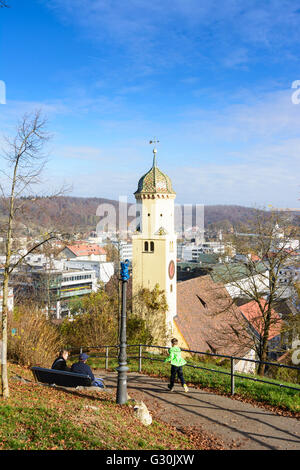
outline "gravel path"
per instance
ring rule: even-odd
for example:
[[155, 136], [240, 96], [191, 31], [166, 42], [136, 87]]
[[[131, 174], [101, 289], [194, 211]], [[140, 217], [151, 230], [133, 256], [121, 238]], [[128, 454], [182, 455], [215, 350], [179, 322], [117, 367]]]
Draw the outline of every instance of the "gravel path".
[[[132, 398], [143, 400], [154, 417], [177, 427], [191, 426], [196, 430], [202, 430], [215, 436], [223, 441], [227, 449], [252, 450], [300, 450], [300, 421], [291, 417], [280, 416], [270, 411], [233, 399], [196, 388], [189, 388], [189, 392], [185, 393], [179, 384], [175, 384], [175, 391], [171, 393], [167, 388], [167, 382], [161, 379], [131, 372], [128, 375], [128, 393]], [[105, 382], [108, 388], [116, 389], [117, 379], [117, 373], [101, 371], [101, 376], [105, 377]]]

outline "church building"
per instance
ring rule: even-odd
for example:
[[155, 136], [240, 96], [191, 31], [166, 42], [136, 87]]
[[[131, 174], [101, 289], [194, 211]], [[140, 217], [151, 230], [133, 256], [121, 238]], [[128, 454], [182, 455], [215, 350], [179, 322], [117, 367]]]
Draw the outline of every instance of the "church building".
[[174, 228], [174, 201], [176, 196], [170, 178], [158, 168], [156, 158], [157, 151], [154, 147], [153, 154], [153, 164], [150, 170], [140, 178], [137, 190], [134, 194], [137, 202], [137, 232], [132, 238], [133, 249], [132, 282], [133, 294], [137, 293], [141, 288], [147, 288], [151, 290], [158, 284], [160, 289], [164, 291], [168, 306], [166, 314], [166, 324], [169, 334], [173, 334], [173, 320], [176, 315], [176, 258], [177, 254], [176, 235]]
[[[170, 178], [157, 167], [157, 152], [155, 147], [153, 153], [153, 164], [150, 170], [140, 178], [135, 196], [137, 203], [137, 231], [132, 237], [133, 254], [132, 271], [132, 292], [134, 297], [143, 287], [152, 290], [158, 284], [160, 290], [164, 292], [168, 306], [165, 319], [169, 340], [171, 336], [178, 338], [180, 348], [223, 354], [230, 354], [252, 359], [254, 353], [248, 345], [248, 337], [245, 345], [244, 331], [238, 331], [241, 318], [241, 313], [238, 307], [232, 304], [232, 299], [223, 284], [214, 282], [210, 275], [200, 276], [196, 278], [177, 283], [176, 263], [177, 253], [175, 226], [175, 210], [174, 203], [176, 195], [173, 189]], [[237, 370], [246, 371], [252, 363], [242, 360], [236, 365]]]

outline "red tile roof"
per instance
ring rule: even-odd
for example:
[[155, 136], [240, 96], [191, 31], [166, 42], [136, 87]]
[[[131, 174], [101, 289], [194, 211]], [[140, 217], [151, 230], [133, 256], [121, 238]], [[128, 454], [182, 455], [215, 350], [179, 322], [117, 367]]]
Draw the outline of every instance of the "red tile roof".
[[68, 248], [73, 253], [77, 256], [88, 256], [92, 254], [99, 255], [104, 255], [107, 253], [106, 252], [103, 248], [98, 246], [99, 245], [84, 243], [80, 243], [80, 242], [72, 245], [69, 245], [65, 248]]
[[221, 283], [215, 283], [210, 276], [201, 276], [177, 284], [177, 315], [174, 320], [185, 341], [188, 345], [189, 349], [204, 352], [212, 352], [225, 355], [244, 356], [252, 347], [252, 342], [245, 329], [241, 325], [245, 322], [238, 307], [233, 302], [227, 291]]
[[[247, 320], [260, 335], [263, 333], [264, 327], [264, 323], [263, 314], [257, 302], [253, 300], [239, 307], [244, 316]], [[281, 318], [278, 314], [273, 308], [271, 311], [271, 323], [269, 329], [269, 335], [268, 339], [270, 340], [281, 333], [282, 322]], [[263, 299], [259, 299], [263, 312], [267, 312], [267, 302]]]

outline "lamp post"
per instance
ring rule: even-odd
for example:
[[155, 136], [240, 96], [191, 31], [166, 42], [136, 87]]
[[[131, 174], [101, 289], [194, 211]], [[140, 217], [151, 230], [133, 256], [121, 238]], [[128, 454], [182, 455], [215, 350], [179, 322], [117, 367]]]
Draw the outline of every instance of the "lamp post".
[[127, 282], [130, 276], [128, 270], [130, 262], [127, 259], [125, 262], [121, 262], [121, 268], [122, 292], [122, 307], [121, 314], [120, 337], [119, 355], [118, 359], [119, 365], [116, 369], [118, 373], [117, 391], [117, 395], [116, 404], [123, 404], [127, 402], [127, 371], [129, 370], [127, 366], [126, 341], [126, 300]]

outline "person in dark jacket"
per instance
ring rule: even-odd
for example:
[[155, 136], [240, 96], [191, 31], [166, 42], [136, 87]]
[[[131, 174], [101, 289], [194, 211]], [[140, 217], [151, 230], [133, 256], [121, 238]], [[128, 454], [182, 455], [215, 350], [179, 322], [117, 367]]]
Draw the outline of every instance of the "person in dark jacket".
[[92, 371], [90, 367], [86, 362], [89, 356], [85, 353], [81, 353], [79, 356], [79, 361], [75, 363], [72, 364], [71, 368], [71, 372], [87, 375], [93, 380], [94, 382], [95, 378]]
[[59, 356], [57, 357], [53, 363], [51, 368], [57, 370], [66, 371], [70, 371], [70, 368], [67, 367], [67, 363], [68, 355], [69, 354], [67, 350], [62, 350], [59, 352]]
[[87, 375], [91, 378], [92, 382], [92, 386], [97, 386], [103, 388], [104, 388], [104, 386], [103, 381], [99, 378], [95, 378], [95, 377], [90, 367], [86, 362], [89, 356], [85, 353], [81, 353], [79, 356], [79, 360], [77, 363], [73, 363], [71, 367], [71, 372]]

